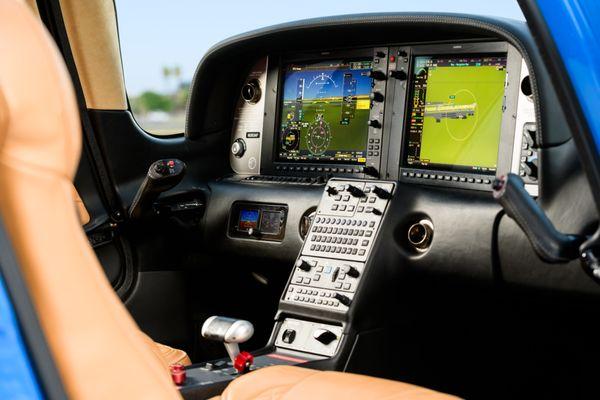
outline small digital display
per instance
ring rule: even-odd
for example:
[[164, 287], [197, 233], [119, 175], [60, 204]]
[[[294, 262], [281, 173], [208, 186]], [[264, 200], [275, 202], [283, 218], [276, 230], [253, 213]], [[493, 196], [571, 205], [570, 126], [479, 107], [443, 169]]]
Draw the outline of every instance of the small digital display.
[[255, 229], [258, 227], [258, 223], [260, 218], [260, 214], [259, 210], [251, 209], [250, 210], [242, 209], [240, 211], [240, 215], [238, 225], [238, 230], [244, 230]]
[[443, 56], [418, 56], [414, 59], [404, 155], [404, 166], [408, 167], [489, 174], [493, 174], [497, 167], [498, 152], [500, 140], [506, 77], [506, 54], [461, 55]]
[[280, 231], [282, 223], [283, 213], [280, 211], [263, 211], [261, 220], [260, 229], [261, 232], [267, 234], [278, 234]]
[[276, 152], [276, 158], [280, 161], [358, 164], [365, 164], [370, 108], [370, 98], [372, 79], [369, 74], [372, 68], [372, 59], [342, 60], [305, 64], [291, 64], [284, 68]]

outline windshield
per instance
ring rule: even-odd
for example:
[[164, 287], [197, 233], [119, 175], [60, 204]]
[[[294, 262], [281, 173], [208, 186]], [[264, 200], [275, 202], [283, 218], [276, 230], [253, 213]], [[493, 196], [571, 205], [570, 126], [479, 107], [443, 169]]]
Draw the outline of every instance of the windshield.
[[222, 2], [208, 2], [193, 0], [181, 0], [170, 2], [151, 0], [116, 0], [116, 5], [126, 86], [132, 110], [136, 119], [142, 128], [155, 135], [169, 135], [184, 132], [185, 108], [190, 82], [199, 61], [211, 46], [228, 37], [261, 27], [302, 19], [337, 15], [376, 12], [450, 12], [497, 16], [523, 20], [524, 19], [516, 0], [483, 1], [479, 0], [423, 0], [411, 2], [394, 0], [381, 0], [377, 2], [366, 2], [362, 0], [304, 0], [300, 3], [277, 0], [226, 0]]

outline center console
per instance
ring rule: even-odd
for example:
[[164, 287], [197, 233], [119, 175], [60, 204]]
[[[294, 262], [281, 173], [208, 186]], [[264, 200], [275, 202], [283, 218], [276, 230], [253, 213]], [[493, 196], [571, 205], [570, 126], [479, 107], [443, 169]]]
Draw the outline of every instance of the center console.
[[295, 265], [284, 297], [283, 302], [339, 312], [344, 312], [351, 306], [352, 300], [359, 284], [389, 201], [394, 191], [395, 184], [391, 182], [378, 182], [332, 179], [325, 188], [312, 225]]

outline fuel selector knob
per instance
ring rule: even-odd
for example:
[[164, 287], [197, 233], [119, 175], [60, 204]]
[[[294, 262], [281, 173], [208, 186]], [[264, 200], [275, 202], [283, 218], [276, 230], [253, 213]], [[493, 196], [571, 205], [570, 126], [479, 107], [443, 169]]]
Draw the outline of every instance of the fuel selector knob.
[[244, 140], [240, 138], [237, 138], [232, 144], [231, 148], [231, 152], [236, 158], [240, 158], [245, 154], [246, 150], [246, 144]]
[[429, 246], [431, 242], [433, 234], [433, 227], [432, 223], [428, 220], [425, 219], [411, 225], [408, 230], [408, 241], [416, 250], [421, 251], [425, 251]]

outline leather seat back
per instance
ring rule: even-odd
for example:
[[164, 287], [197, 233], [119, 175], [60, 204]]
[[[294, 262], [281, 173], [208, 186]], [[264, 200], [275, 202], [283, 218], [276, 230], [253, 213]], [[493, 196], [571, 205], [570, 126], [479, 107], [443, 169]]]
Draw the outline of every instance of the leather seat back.
[[83, 232], [73, 198], [72, 179], [79, 161], [81, 133], [74, 92], [64, 64], [51, 38], [23, 3], [13, 0], [0, 0], [0, 138], [0, 211], [28, 287], [44, 333], [67, 392], [71, 398], [92, 399], [141, 398], [179, 398], [179, 393], [171, 382], [163, 364], [110, 286]]

